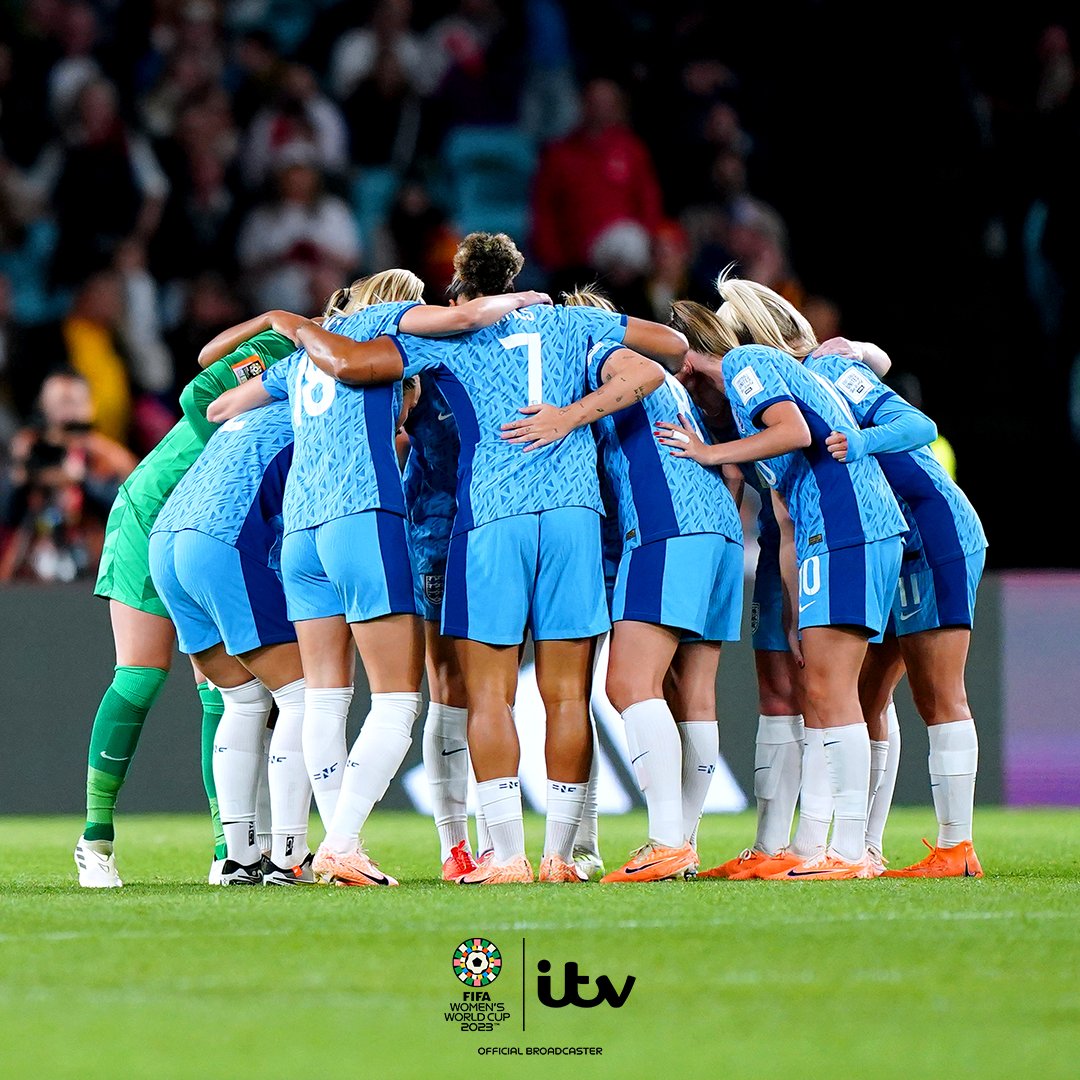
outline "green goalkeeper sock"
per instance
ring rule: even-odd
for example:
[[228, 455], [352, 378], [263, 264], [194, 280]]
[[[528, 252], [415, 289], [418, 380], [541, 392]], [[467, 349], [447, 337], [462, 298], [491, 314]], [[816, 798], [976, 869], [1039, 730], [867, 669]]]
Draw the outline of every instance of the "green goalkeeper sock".
[[201, 740], [201, 759], [203, 783], [210, 809], [215, 843], [215, 861], [226, 858], [226, 844], [219, 811], [213, 772], [213, 747], [216, 730], [224, 709], [221, 691], [205, 682], [199, 684], [198, 689], [203, 708]]
[[118, 795], [124, 782], [138, 743], [145, 718], [164, 685], [168, 671], [149, 667], [116, 666], [112, 683], [104, 695], [94, 720], [89, 747], [86, 792], [87, 816], [84, 837], [88, 840], [112, 841], [114, 837], [113, 815]]

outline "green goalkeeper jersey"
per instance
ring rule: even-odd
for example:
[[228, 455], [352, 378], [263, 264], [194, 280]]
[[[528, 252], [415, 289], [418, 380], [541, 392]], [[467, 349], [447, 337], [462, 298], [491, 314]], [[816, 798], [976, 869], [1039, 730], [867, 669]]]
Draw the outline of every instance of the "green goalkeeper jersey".
[[184, 416], [142, 461], [122, 485], [127, 505], [136, 516], [148, 535], [160, 511], [171, 492], [197, 459], [216, 427], [205, 418], [208, 405], [226, 391], [251, 378], [256, 378], [275, 363], [295, 351], [296, 346], [287, 337], [273, 331], [266, 331], [250, 339], [236, 350], [207, 368], [186, 386], [179, 400]]

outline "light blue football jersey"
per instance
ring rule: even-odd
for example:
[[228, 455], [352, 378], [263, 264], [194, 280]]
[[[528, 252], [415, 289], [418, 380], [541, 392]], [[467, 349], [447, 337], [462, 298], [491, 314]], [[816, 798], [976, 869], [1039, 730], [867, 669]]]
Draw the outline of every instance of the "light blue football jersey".
[[421, 396], [404, 426], [410, 438], [410, 450], [404, 469], [404, 490], [410, 525], [410, 535], [417, 572], [422, 574], [436, 572], [445, 564], [456, 507], [457, 467], [460, 445], [457, 427], [452, 412], [431, 377], [425, 377], [421, 382]]
[[283, 530], [282, 505], [293, 454], [294, 434], [288, 405], [274, 402], [267, 407], [250, 410], [225, 422], [214, 432], [198, 459], [174, 489], [157, 519], [153, 532], [197, 531], [227, 543], [276, 569]]
[[740, 434], [745, 437], [764, 429], [760, 416], [771, 404], [793, 400], [806, 420], [812, 436], [811, 446], [758, 462], [758, 471], [784, 498], [795, 529], [797, 559], [802, 560], [824, 552], [899, 536], [906, 531], [905, 519], [878, 463], [870, 457], [849, 465], [835, 461], [826, 449], [825, 440], [839, 425], [858, 426], [846, 402], [831, 383], [781, 351], [764, 345], [739, 346], [726, 354], [722, 366], [727, 395]]
[[[976, 511], [960, 487], [953, 481], [927, 446], [915, 450], [877, 454], [876, 458], [899, 501], [912, 530], [907, 542], [909, 547], [919, 543], [929, 566], [934, 566], [981, 551], [987, 546], [986, 536]], [[807, 368], [828, 379], [843, 394], [859, 426], [864, 428], [873, 425], [875, 415], [882, 404], [897, 395], [866, 366], [849, 358], [828, 356], [806, 358]]]
[[580, 399], [584, 395], [586, 358], [593, 343], [604, 338], [619, 343], [625, 334], [626, 317], [595, 309], [537, 306], [516, 310], [490, 327], [453, 339], [429, 339], [403, 334], [393, 338], [402, 351], [406, 376], [429, 372], [455, 415], [461, 443], [457, 477], [457, 509], [453, 532], [457, 534], [500, 518], [578, 505], [603, 513], [598, 484], [595, 438], [586, 427], [576, 429], [560, 441], [527, 453], [501, 438], [502, 424], [521, 418], [519, 407], [542, 402], [561, 407]]
[[[263, 385], [274, 400], [289, 400], [296, 439], [293, 464], [285, 498], [285, 532], [290, 533], [367, 510], [382, 509], [404, 516], [406, 511], [394, 441], [403, 398], [400, 383], [363, 387], [350, 387], [323, 373], [301, 349], [263, 374]], [[398, 321], [414, 302], [373, 305], [351, 315], [328, 321], [324, 328], [360, 341], [397, 332]]]
[[[678, 423], [679, 413], [685, 415], [706, 443], [712, 442], [699, 412], [680, 383], [668, 373], [663, 384], [644, 399], [616, 413], [603, 417], [596, 422], [602, 467], [614, 490], [624, 551], [669, 537], [715, 532], [741, 544], [743, 537], [738, 510], [719, 469], [706, 467], [688, 458], [675, 457], [654, 435], [656, 422]], [[590, 350], [587, 366], [587, 390], [594, 391], [601, 385], [604, 363], [621, 345], [601, 340]]]

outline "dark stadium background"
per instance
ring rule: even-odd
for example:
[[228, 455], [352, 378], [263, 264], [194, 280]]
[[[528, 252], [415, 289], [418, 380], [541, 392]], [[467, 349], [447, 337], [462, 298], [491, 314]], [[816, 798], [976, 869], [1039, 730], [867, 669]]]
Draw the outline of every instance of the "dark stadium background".
[[[111, 659], [104, 606], [88, 597], [101, 528], [122, 469], [27, 495], [27, 473], [54, 465], [57, 451], [34, 423], [35, 395], [49, 373], [85, 363], [66, 331], [79, 319], [98, 319], [118, 389], [132, 396], [116, 432], [135, 463], [176, 419], [176, 393], [196, 372], [197, 349], [222, 327], [265, 308], [260, 277], [244, 264], [244, 223], [275, 210], [274, 179], [289, 169], [310, 170], [364, 249], [330, 274], [307, 238], [265, 263], [292, 260], [308, 274], [300, 309], [313, 313], [331, 289], [358, 274], [402, 264], [424, 274], [430, 301], [440, 302], [454, 244], [470, 228], [510, 228], [528, 257], [521, 286], [553, 289], [597, 279], [630, 312], [665, 318], [663, 265], [674, 249], [681, 294], [712, 302], [711, 279], [733, 252], [737, 224], [765, 253], [742, 257], [739, 268], [812, 305], [847, 336], [877, 341], [892, 354], [896, 388], [917, 395], [955, 449], [958, 479], [983, 517], [990, 543], [970, 680], [983, 740], [982, 799], [1073, 801], [1077, 790], [1058, 717], [1075, 692], [1061, 683], [1080, 605], [1076, 576], [1006, 572], [1080, 567], [1080, 547], [1064, 514], [1080, 464], [1080, 99], [1074, 55], [1079, 31], [1076, 4], [872, 4], [824, 0], [784, 0], [768, 5], [628, 0], [364, 0], [0, 0], [0, 681], [10, 751], [0, 763], [12, 810], [77, 810], [87, 725]], [[564, 107], [593, 93], [597, 81], [625, 97], [629, 122], [616, 139], [643, 155], [629, 189], [648, 204], [651, 174], [660, 194], [616, 253], [554, 265], [546, 251], [570, 235], [569, 217], [534, 213], [552, 148], [573, 132]], [[146, 736], [122, 809], [196, 808], [199, 794], [191, 690], [179, 663]], [[157, 225], [144, 228], [118, 184], [86, 184], [73, 104], [92, 77], [114, 87], [118, 113], [103, 132], [108, 152], [146, 145], [168, 187]], [[401, 16], [395, 34], [438, 46], [442, 74], [420, 92], [367, 74], [342, 94], [335, 56], [343, 42], [390, 13]], [[721, 667], [725, 709], [723, 751], [746, 790], [749, 786], [753, 677], [741, 644]], [[924, 733], [904, 697], [906, 758], [898, 799], [924, 801]], [[309, 121], [300, 100], [315, 101], [344, 140], [338, 156], [289, 141]], [[565, 168], [558, 177], [565, 205], [605, 212], [604, 188]], [[15, 558], [20, 536], [57, 548], [39, 562]], [[202, 176], [212, 209], [193, 210]], [[39, 754], [42, 724], [56, 758]], [[427, 60], [413, 60], [417, 80], [431, 75]], [[143, 312], [134, 334], [123, 317]], [[1041, 741], [1024, 724], [1045, 725]]]
[[[957, 450], [959, 477], [988, 525], [990, 568], [1077, 566], [1079, 545], [1052, 517], [1059, 493], [1080, 462], [1076, 438], [1080, 407], [1073, 368], [1078, 349], [1076, 181], [1080, 170], [1080, 129], [1072, 58], [1075, 6], [1032, 3], [994, 10], [975, 3], [872, 5], [825, 0], [759, 5], [598, 0], [582, 3], [418, 2], [412, 5], [411, 29], [422, 34], [450, 15], [475, 14], [499, 26], [479, 83], [453, 75], [424, 98], [420, 139], [402, 175], [423, 179], [437, 195], [447, 142], [461, 116], [473, 127], [517, 121], [522, 89], [545, 57], [528, 20], [562, 10], [571, 48], [565, 71], [579, 89], [598, 76], [615, 80], [628, 95], [633, 129], [650, 150], [665, 196], [665, 218], [676, 221], [709, 166], [709, 149], [684, 87], [689, 64], [720, 63], [731, 76], [710, 98], [731, 105], [750, 149], [743, 154], [749, 194], [776, 211], [786, 230], [791, 275], [805, 293], [837, 304], [845, 334], [877, 340], [891, 351], [898, 376], [917, 375], [926, 407]], [[54, 62], [80, 47], [57, 30], [76, 8], [93, 56], [118, 89], [121, 113], [130, 130], [146, 132], [146, 101], [166, 91], [171, 27], [200, 19], [235, 76], [235, 50], [252, 36], [282, 60], [306, 65], [325, 88], [334, 45], [347, 31], [370, 23], [375, 3], [260, 1], [252, 3], [8, 0], [0, 6], [0, 270], [16, 289], [15, 309], [3, 316], [0, 397], [9, 430], [26, 420], [33, 392], [46, 370], [66, 361], [46, 331], [70, 303], [80, 282], [61, 280], [21, 312], [24, 228], [11, 188], [59, 133], [42, 96]], [[194, 373], [194, 341], [166, 316], [162, 331], [175, 372], [169, 391], [155, 390], [128, 441], [143, 454], [175, 407], [172, 392]], [[350, 160], [326, 185], [347, 197], [368, 156], [363, 133], [382, 120], [356, 122], [356, 107], [342, 110], [353, 134]], [[182, 233], [163, 249], [161, 233], [146, 245], [157, 286], [169, 284], [186, 256]], [[150, 141], [175, 193], [185, 166], [176, 139], [152, 134]], [[250, 118], [261, 103], [231, 79], [236, 116]], [[222, 266], [239, 313], [253, 306], [233, 266]], [[562, 283], [527, 248], [529, 284]], [[229, 181], [241, 213], [262, 197], [231, 175]], [[3, 486], [7, 526], [13, 526], [10, 474]], [[115, 249], [74, 263], [109, 265]], [[377, 269], [370, 246], [354, 270]], [[55, 208], [45, 204], [29, 220], [47, 219]], [[708, 300], [699, 280], [688, 291]], [[621, 296], [633, 311], [633, 289]]]

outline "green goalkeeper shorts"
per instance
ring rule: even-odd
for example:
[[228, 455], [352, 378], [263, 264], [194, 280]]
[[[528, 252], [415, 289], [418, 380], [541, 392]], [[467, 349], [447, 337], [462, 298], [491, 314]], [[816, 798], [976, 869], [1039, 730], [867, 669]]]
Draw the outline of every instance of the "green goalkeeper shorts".
[[118, 601], [132, 608], [168, 619], [169, 615], [154, 586], [149, 567], [149, 537], [151, 526], [144, 525], [134, 507], [128, 500], [128, 491], [122, 486], [108, 517], [101, 560], [94, 595]]

